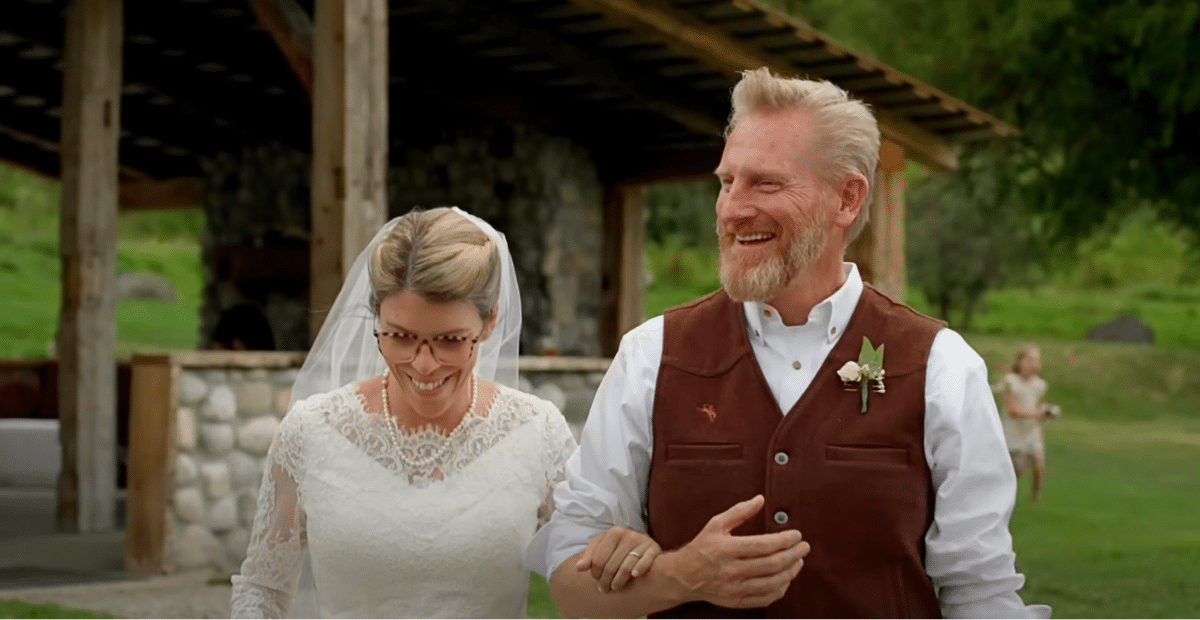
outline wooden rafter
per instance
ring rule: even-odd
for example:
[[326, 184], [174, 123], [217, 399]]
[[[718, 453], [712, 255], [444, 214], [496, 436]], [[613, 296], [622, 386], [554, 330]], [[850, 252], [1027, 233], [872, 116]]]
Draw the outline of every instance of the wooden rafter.
[[312, 20], [302, 7], [293, 0], [248, 0], [249, 5], [265, 30], [270, 34], [310, 99], [313, 94], [313, 25]]
[[203, 179], [198, 177], [179, 177], [165, 180], [149, 179], [122, 181], [119, 185], [118, 204], [121, 211], [130, 211], [198, 207], [203, 204]]
[[470, 0], [419, 0], [424, 4], [454, 19], [456, 24], [469, 25], [476, 30], [509, 41], [516, 46], [572, 66], [574, 76], [601, 84], [617, 93], [636, 99], [648, 99], [664, 115], [691, 130], [701, 134], [719, 135], [724, 127], [721, 114], [680, 97], [655, 78], [619, 66], [606, 58], [567, 41], [536, 24], [515, 18], [495, 9], [493, 3]]
[[[730, 75], [749, 69], [765, 66], [780, 74], [795, 75], [799, 67], [783, 55], [745, 44], [723, 30], [661, 0], [572, 0], [575, 4], [601, 13], [614, 22], [664, 41], [672, 49], [701, 61]], [[954, 168], [957, 164], [957, 149], [950, 140], [932, 133], [912, 122], [875, 105], [875, 111], [883, 136], [905, 147], [914, 159], [942, 168]], [[797, 37], [807, 41], [820, 41], [829, 53], [836, 57], [842, 57], [866, 70], [880, 72], [898, 83], [907, 82], [928, 96], [942, 96], [967, 110], [971, 108], [876, 61], [856, 53], [796, 19], [747, 0], [738, 0], [742, 10], [762, 11], [769, 20], [779, 25], [793, 28]], [[998, 121], [980, 118], [1007, 127]]]

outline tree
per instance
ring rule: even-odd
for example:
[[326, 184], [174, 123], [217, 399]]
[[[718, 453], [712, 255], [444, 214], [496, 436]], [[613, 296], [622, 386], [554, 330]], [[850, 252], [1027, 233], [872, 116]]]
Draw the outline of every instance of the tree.
[[907, 249], [911, 284], [922, 291], [940, 317], [959, 329], [968, 330], [974, 314], [987, 290], [1009, 283], [1037, 258], [1041, 240], [1034, 221], [1026, 216], [1020, 202], [1016, 184], [996, 167], [997, 152], [984, 150], [963, 157], [961, 169], [955, 172], [930, 175], [909, 192], [908, 224], [909, 238]]
[[995, 162], [1018, 180], [1025, 208], [1044, 217], [1046, 227], [1061, 239], [1081, 238], [1106, 221], [1149, 202], [1159, 215], [1200, 233], [1200, 82], [1192, 77], [1200, 68], [1200, 4], [1191, 0], [871, 0], [773, 0], [775, 4], [853, 46], [1016, 125], [1024, 132], [1009, 157]]

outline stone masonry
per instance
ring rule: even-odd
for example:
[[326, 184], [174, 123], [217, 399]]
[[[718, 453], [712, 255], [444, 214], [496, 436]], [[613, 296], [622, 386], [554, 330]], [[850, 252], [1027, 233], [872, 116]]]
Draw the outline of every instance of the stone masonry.
[[[486, 220], [507, 236], [521, 289], [523, 310], [522, 353], [529, 355], [593, 356], [601, 353], [600, 326], [604, 297], [602, 287], [603, 189], [588, 151], [567, 139], [525, 126], [473, 119], [456, 127], [444, 125], [420, 131], [410, 128], [408, 137], [391, 145], [388, 194], [390, 216], [402, 215], [415, 207], [457, 206]], [[295, 274], [295, 265], [275, 274], [262, 272], [254, 250], [262, 247], [267, 261], [302, 262], [310, 228], [310, 161], [308, 155], [278, 144], [250, 145], [216, 156], [208, 165], [205, 204], [208, 230], [204, 241], [205, 285], [200, 348], [204, 348], [221, 311], [239, 302], [257, 305], [270, 321], [279, 350], [308, 349], [308, 298], [306, 273]]]
[[176, 443], [171, 514], [168, 523], [167, 571], [171, 572], [210, 567], [228, 573], [235, 572], [245, 555], [268, 449], [287, 407], [296, 369], [251, 369], [233, 368], [207, 369], [183, 368], [179, 380], [179, 405], [176, 411]]

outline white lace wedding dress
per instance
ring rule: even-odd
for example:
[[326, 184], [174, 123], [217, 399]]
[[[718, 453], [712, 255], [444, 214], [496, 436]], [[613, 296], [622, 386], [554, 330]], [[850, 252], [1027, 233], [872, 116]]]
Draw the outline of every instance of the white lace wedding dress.
[[233, 583], [233, 617], [286, 617], [290, 612], [305, 552], [309, 553], [321, 617], [524, 617], [530, 573], [522, 566], [523, 553], [537, 526], [549, 517], [551, 494], [576, 443], [563, 417], [553, 404], [499, 384], [487, 415], [469, 415], [448, 438], [430, 429], [400, 434], [397, 447], [381, 414], [367, 411], [366, 401], [354, 384], [300, 401], [284, 419], [269, 454], [247, 557]]

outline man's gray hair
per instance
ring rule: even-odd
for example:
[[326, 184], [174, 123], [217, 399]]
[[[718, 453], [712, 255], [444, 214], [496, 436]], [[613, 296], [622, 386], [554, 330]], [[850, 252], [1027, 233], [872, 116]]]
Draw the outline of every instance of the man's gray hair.
[[847, 92], [830, 82], [778, 77], [765, 67], [746, 71], [732, 91], [732, 109], [725, 135], [733, 131], [738, 121], [745, 116], [764, 109], [801, 109], [813, 112], [816, 129], [815, 151], [824, 155], [817, 171], [835, 189], [842, 178], [851, 173], [859, 173], [867, 179], [869, 190], [859, 215], [847, 232], [845, 242], [848, 246], [860, 233], [868, 221], [880, 148], [880, 134], [876, 120], [866, 104], [851, 98]]

